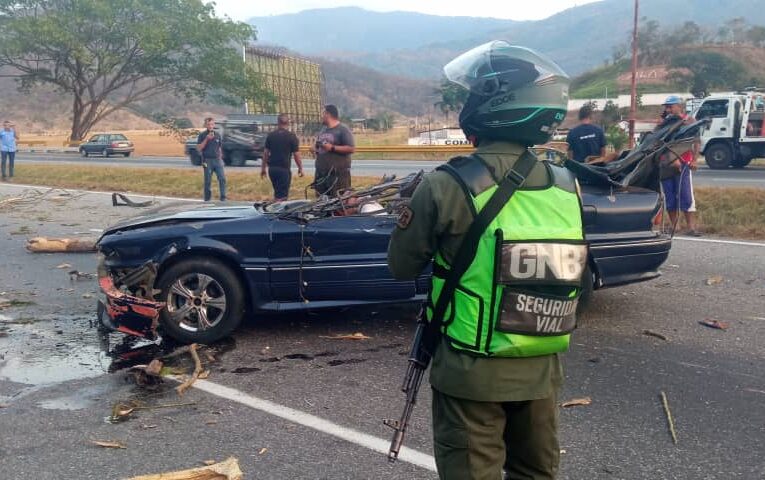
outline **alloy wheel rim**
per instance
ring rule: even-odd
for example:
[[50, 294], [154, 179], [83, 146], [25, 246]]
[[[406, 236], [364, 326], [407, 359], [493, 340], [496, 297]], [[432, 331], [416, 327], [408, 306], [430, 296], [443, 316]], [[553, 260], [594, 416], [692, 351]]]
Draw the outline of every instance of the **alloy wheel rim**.
[[179, 277], [171, 286], [167, 295], [167, 309], [170, 320], [182, 329], [191, 332], [199, 332], [211, 329], [219, 324], [226, 312], [226, 296], [222, 285], [211, 276], [199, 273], [191, 273]]

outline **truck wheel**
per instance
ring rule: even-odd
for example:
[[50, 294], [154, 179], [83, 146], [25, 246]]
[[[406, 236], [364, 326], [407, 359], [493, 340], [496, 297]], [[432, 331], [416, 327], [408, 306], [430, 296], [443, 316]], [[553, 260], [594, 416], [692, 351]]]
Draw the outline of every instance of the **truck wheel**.
[[733, 156], [732, 152], [729, 146], [724, 144], [715, 144], [709, 148], [705, 154], [705, 158], [707, 165], [710, 169], [725, 169], [729, 168], [732, 162]]
[[162, 301], [167, 302], [167, 306], [160, 312], [160, 325], [164, 334], [180, 342], [193, 343], [211, 343], [227, 336], [233, 332], [242, 321], [245, 308], [245, 296], [243, 287], [234, 271], [219, 261], [207, 258], [190, 258], [179, 262], [168, 269], [157, 282]]
[[243, 152], [239, 151], [233, 151], [230, 156], [230, 163], [232, 166], [239, 167], [244, 166], [246, 162], [246, 158]]
[[190, 152], [189, 155], [189, 159], [191, 164], [195, 166], [199, 166], [202, 163], [201, 158], [198, 153], [194, 152]]

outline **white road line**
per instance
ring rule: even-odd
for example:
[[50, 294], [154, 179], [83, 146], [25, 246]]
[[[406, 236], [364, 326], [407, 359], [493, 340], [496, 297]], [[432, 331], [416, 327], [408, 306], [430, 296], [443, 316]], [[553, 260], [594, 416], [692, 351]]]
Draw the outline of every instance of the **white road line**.
[[[387, 456], [390, 441], [386, 440], [338, 425], [332, 422], [310, 414], [252, 396], [238, 390], [220, 385], [206, 380], [197, 380], [193, 387], [216, 396], [227, 399], [269, 414], [341, 439]], [[430, 471], [436, 472], [435, 461], [433, 457], [424, 453], [404, 447], [400, 451], [399, 460], [415, 465]]]
[[747, 246], [765, 247], [765, 243], [750, 242], [740, 241], [726, 240], [708, 239], [698, 238], [679, 236], [675, 236], [672, 240], [678, 240], [694, 242], [710, 243], [727, 244]]
[[[76, 192], [97, 194], [111, 196], [113, 192], [94, 191], [61, 187], [53, 187], [34, 185], [30, 185], [10, 183], [0, 184], [0, 188], [5, 187], [27, 188], [52, 190], [57, 189]], [[149, 195], [134, 193], [126, 193], [131, 197], [135, 197], [165, 200], [199, 202], [203, 202], [203, 200], [176, 197], [172, 197], [153, 195]], [[121, 194], [126, 192], [117, 192]]]

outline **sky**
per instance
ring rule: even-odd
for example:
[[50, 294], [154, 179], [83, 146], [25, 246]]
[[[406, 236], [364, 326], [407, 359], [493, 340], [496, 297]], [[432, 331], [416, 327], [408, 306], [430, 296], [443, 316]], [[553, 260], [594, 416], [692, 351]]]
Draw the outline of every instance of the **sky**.
[[536, 20], [546, 18], [568, 8], [591, 3], [597, 0], [541, 0], [537, 1], [515, 0], [471, 0], [471, 2], [450, 0], [286, 0], [277, 1], [270, 0], [216, 0], [216, 13], [220, 16], [226, 15], [235, 20], [243, 21], [253, 17], [293, 13], [308, 9], [347, 6], [356, 6], [370, 10], [383, 12], [396, 10], [417, 12], [435, 15], [489, 17], [517, 20]]

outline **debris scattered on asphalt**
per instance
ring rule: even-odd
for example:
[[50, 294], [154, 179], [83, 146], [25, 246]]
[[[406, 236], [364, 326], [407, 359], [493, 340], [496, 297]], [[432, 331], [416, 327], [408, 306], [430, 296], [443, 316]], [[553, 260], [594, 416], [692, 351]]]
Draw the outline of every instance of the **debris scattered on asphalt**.
[[208, 466], [215, 465], [213, 464], [218, 463], [214, 460], [205, 460], [203, 463], [204, 465]]
[[372, 337], [367, 336], [360, 332], [358, 332], [351, 334], [346, 334], [331, 336], [320, 336], [320, 338], [323, 338], [339, 340], [362, 340], [371, 339]]
[[723, 322], [716, 320], [704, 319], [706, 320], [699, 321], [699, 324], [711, 328], [721, 330], [726, 330], [729, 328], [729, 324], [727, 322]]
[[265, 355], [269, 352], [270, 348], [271, 347], [267, 346], [263, 348], [260, 353], [262, 354], [260, 355]]
[[75, 253], [92, 252], [96, 250], [94, 239], [51, 238], [43, 237], [35, 237], [28, 240], [25, 248], [32, 253]]
[[258, 454], [261, 455], [262, 455], [267, 452], [268, 449], [264, 447], [265, 448], [261, 448]]
[[67, 263], [63, 263], [55, 267], [57, 269], [71, 269], [72, 267], [72, 265]]
[[31, 301], [14, 299], [0, 299], [0, 310], [3, 310], [9, 308], [25, 307], [35, 305], [35, 303]]
[[70, 281], [73, 282], [81, 280], [88, 280], [92, 279], [96, 277], [96, 275], [92, 273], [81, 272], [75, 269], [68, 272], [70, 277]]
[[128, 449], [125, 445], [119, 442], [115, 441], [106, 441], [92, 440], [89, 442], [102, 448], [121, 449]]
[[85, 293], [87, 294], [83, 294], [82, 297], [84, 299], [90, 299], [94, 297], [92, 294], [91, 294]]
[[144, 424], [140, 426], [142, 427], [141, 428], [146, 430], [147, 429], [153, 429], [158, 427], [158, 425], [154, 424]]
[[0, 409], [7, 408], [10, 406], [7, 404], [0, 404]]
[[123, 402], [117, 402], [112, 408], [112, 413], [109, 417], [105, 418], [108, 423], [119, 423], [128, 420], [129, 416], [135, 411], [136, 407], [122, 403]]
[[581, 398], [577, 398], [561, 403], [561, 407], [566, 408], [576, 406], [586, 406], [591, 405], [592, 401], [591, 397], [585, 397]]
[[189, 351], [194, 361], [195, 367], [191, 377], [176, 388], [178, 395], [181, 396], [191, 387], [203, 372], [201, 362], [197, 353], [197, 344], [191, 344], [189, 347]]
[[666, 414], [668, 425], [672, 438], [674, 444], [678, 444], [678, 441], [673, 419], [671, 411], [669, 406], [668, 399], [665, 392], [661, 391], [660, 395], [665, 414]]
[[602, 360], [601, 359], [600, 357], [595, 357], [588, 359], [588, 362], [593, 363], [598, 363]]
[[710, 286], [719, 284], [723, 282], [723, 277], [718, 275], [710, 277], [706, 280], [706, 285]]
[[128, 371], [133, 377], [136, 384], [140, 386], [153, 386], [162, 383], [161, 375], [163, 370], [163, 362], [158, 359], [154, 359], [147, 365], [136, 365], [129, 368]]
[[231, 457], [224, 461], [202, 467], [187, 470], [132, 477], [127, 480], [242, 480], [243, 474], [236, 458]]
[[[747, 388], [743, 390], [747, 392], [754, 393], [765, 394], [765, 391], [755, 389]], [[1, 408], [2, 408], [1, 404], [0, 407]]]
[[152, 200], [141, 202], [137, 202], [130, 200], [125, 194], [114, 192], [116, 193], [112, 193], [112, 202], [113, 206], [127, 206], [136, 208], [152, 206], [155, 202]]
[[750, 316], [745, 318], [752, 320], [765, 321], [765, 317]]
[[650, 336], [661, 339], [662, 340], [667, 341], [668, 339], [666, 336], [660, 333], [645, 329], [643, 332], [644, 335]]

